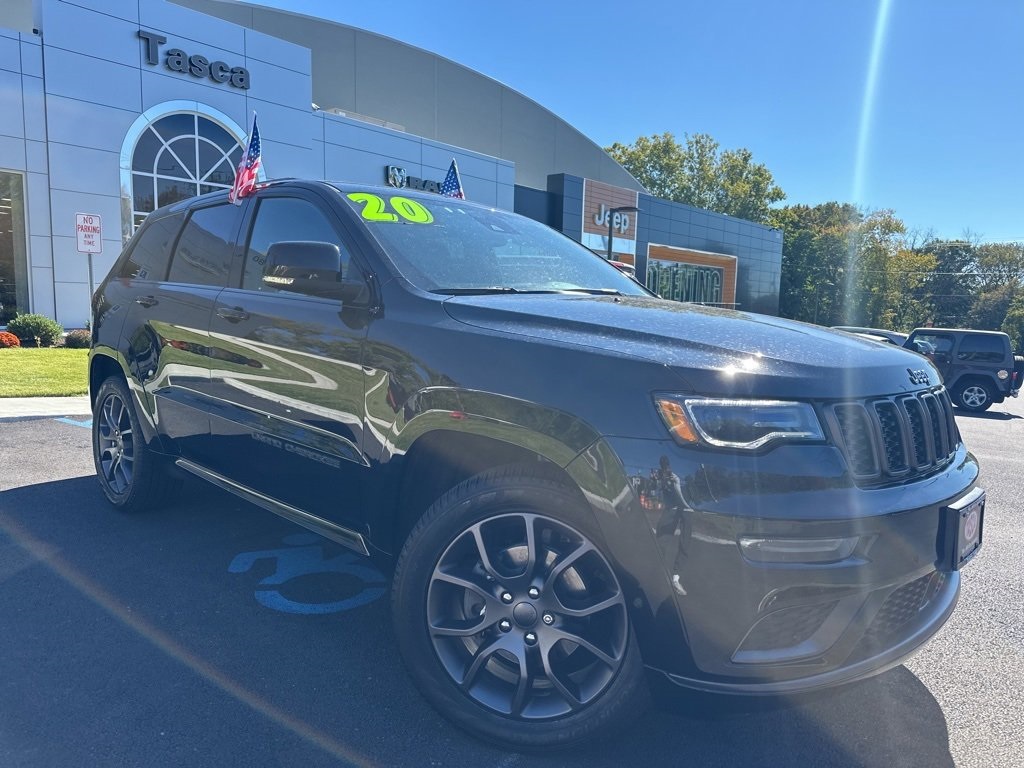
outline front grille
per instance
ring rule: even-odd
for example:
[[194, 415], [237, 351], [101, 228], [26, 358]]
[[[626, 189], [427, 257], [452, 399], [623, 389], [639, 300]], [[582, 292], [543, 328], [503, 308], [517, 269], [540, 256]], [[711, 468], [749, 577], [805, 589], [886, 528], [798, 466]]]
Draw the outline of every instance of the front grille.
[[931, 391], [908, 395], [834, 404], [830, 408], [835, 441], [846, 457], [851, 473], [858, 484], [871, 486], [924, 475], [947, 464], [956, 452], [960, 442], [952, 411], [952, 405], [945, 389], [941, 387]]

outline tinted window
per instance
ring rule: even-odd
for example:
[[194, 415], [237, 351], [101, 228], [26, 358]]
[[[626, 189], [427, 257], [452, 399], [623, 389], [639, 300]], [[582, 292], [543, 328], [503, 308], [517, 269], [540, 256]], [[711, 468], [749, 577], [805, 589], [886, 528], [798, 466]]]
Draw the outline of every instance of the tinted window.
[[965, 336], [961, 341], [957, 356], [959, 360], [982, 362], [999, 362], [1004, 359], [1006, 352], [1003, 338], [996, 336], [978, 335], [976, 336]]
[[183, 222], [185, 214], [181, 213], [149, 221], [136, 242], [128, 258], [122, 265], [118, 273], [121, 278], [162, 281], [166, 275], [171, 249]]
[[240, 208], [226, 204], [193, 211], [178, 242], [168, 278], [170, 282], [217, 286], [227, 286], [230, 269], [232, 245], [238, 228]]
[[343, 274], [347, 274], [348, 254], [336, 231], [322, 211], [310, 202], [297, 198], [271, 197], [260, 200], [249, 241], [243, 278], [243, 289], [276, 292], [278, 289], [263, 284], [262, 278], [268, 250], [274, 243], [286, 241], [311, 241], [333, 243], [341, 248]]

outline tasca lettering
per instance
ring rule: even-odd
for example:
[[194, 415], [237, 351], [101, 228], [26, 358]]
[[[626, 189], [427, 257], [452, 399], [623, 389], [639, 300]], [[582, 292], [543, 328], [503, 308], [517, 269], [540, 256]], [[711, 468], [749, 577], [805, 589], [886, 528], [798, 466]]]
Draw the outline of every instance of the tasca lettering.
[[[233, 87], [245, 90], [250, 89], [250, 73], [246, 68], [238, 66], [232, 67], [220, 60], [211, 61], [208, 57], [198, 54], [190, 55], [180, 48], [170, 48], [165, 51], [164, 65], [168, 70], [190, 75], [199, 78], [208, 78], [218, 83], [227, 83]], [[153, 66], [159, 65], [160, 47], [167, 42], [167, 38], [154, 32], [139, 29], [138, 36], [144, 43], [146, 63]]]

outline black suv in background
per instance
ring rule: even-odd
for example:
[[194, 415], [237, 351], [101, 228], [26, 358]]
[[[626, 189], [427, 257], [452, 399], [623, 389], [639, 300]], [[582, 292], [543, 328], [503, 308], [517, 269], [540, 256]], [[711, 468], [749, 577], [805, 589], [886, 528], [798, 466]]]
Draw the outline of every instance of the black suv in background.
[[927, 355], [939, 372], [954, 404], [967, 410], [978, 412], [985, 411], [994, 403], [1001, 403], [1008, 397], [1016, 397], [1021, 386], [1021, 378], [1024, 373], [1024, 358], [1015, 358], [1008, 335], [1003, 332], [929, 327], [914, 329], [904, 346], [913, 349], [915, 344], [923, 342], [933, 348]]
[[166, 500], [167, 468], [181, 469], [368, 556], [394, 561], [392, 608], [398, 647], [421, 693], [455, 723], [480, 736], [518, 748], [571, 745], [621, 726], [644, 709], [648, 673], [683, 687], [739, 695], [774, 694], [831, 687], [895, 666], [934, 634], [951, 615], [960, 593], [960, 568], [981, 547], [983, 503], [976, 461], [961, 441], [940, 376], [928, 361], [902, 349], [784, 320], [660, 300], [586, 248], [535, 221], [473, 203], [403, 190], [321, 182], [270, 182], [236, 207], [218, 193], [175, 204], [149, 215], [94, 296], [90, 369], [95, 464], [103, 492], [115, 507], [131, 512]]

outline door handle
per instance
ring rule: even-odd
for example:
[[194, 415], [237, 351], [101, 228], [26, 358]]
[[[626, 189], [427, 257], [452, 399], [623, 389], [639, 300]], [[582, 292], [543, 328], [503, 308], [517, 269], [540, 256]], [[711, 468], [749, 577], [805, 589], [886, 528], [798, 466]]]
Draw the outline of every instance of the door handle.
[[232, 308], [222, 307], [217, 307], [216, 314], [223, 319], [235, 323], [249, 319], [250, 314], [241, 307], [236, 306]]
[[153, 306], [159, 303], [157, 299], [153, 296], [149, 295], [143, 295], [145, 296], [140, 296], [135, 299], [135, 303], [148, 308]]

